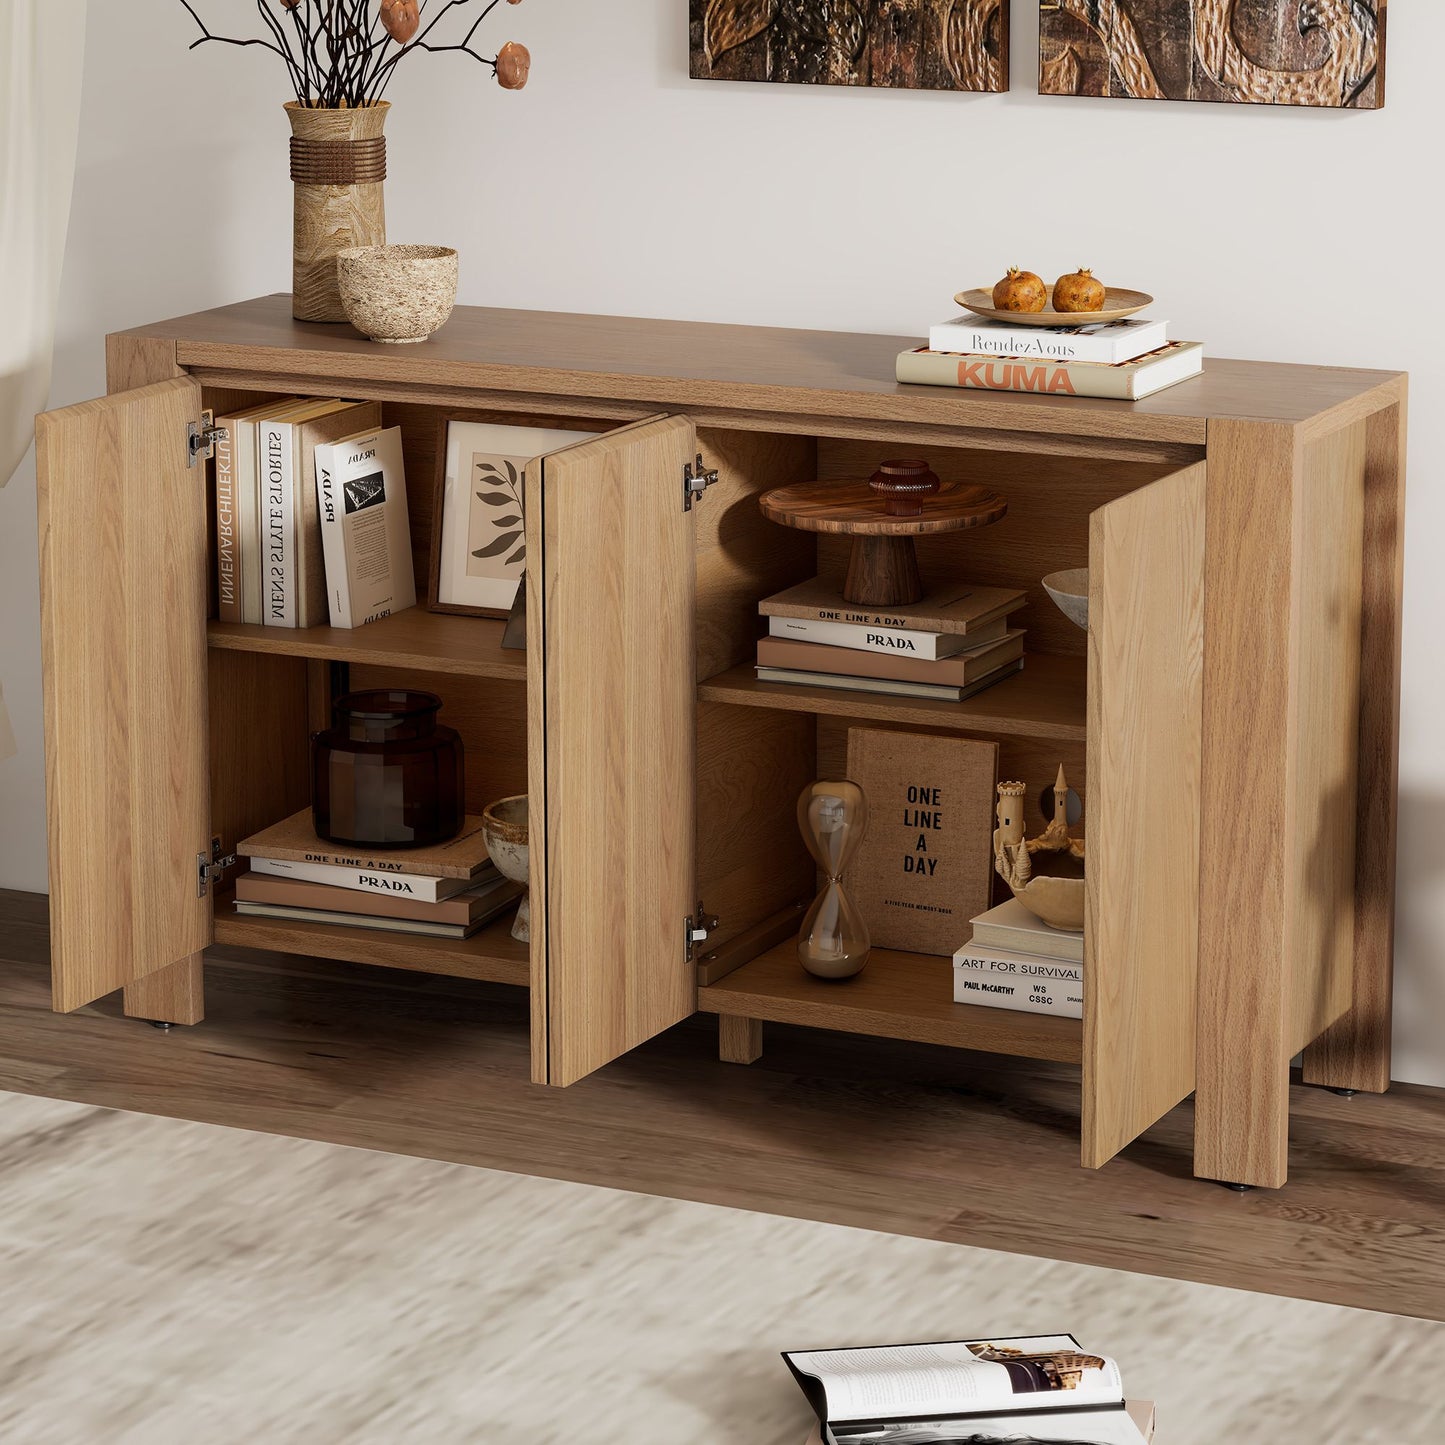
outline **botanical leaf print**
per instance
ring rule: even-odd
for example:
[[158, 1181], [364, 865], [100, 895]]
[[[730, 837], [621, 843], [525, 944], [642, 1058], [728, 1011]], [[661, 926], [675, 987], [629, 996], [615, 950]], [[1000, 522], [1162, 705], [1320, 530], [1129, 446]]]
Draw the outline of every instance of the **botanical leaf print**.
[[762, 33], [772, 21], [774, 0], [709, 0], [704, 21], [704, 46], [709, 63]]
[[496, 557], [511, 551], [511, 555], [506, 557], [507, 564], [526, 561], [523, 524], [522, 474], [511, 460], [502, 459], [501, 464], [480, 461], [476, 464], [474, 482], [476, 499], [489, 508], [508, 508], [505, 513], [488, 519], [498, 534], [490, 543], [471, 552], [472, 557], [483, 559]]

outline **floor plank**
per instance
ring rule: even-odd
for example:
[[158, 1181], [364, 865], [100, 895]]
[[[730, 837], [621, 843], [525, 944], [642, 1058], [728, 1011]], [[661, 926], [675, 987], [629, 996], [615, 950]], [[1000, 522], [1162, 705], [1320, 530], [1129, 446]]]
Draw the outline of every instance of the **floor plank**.
[[1291, 1183], [1282, 1191], [1237, 1195], [1191, 1177], [1191, 1105], [1182, 1105], [1103, 1171], [1078, 1168], [1078, 1073], [1064, 1066], [768, 1024], [761, 1061], [745, 1068], [716, 1061], [716, 1020], [698, 1016], [567, 1091], [546, 1090], [528, 1083], [527, 994], [505, 986], [229, 949], [214, 950], [207, 965], [206, 1023], [163, 1033], [121, 1016], [119, 995], [65, 1018], [49, 1012], [44, 898], [0, 891], [0, 1088], [601, 1185], [1445, 1320], [1445, 1093], [1413, 1086], [1349, 1100], [1298, 1085], [1292, 1091]]

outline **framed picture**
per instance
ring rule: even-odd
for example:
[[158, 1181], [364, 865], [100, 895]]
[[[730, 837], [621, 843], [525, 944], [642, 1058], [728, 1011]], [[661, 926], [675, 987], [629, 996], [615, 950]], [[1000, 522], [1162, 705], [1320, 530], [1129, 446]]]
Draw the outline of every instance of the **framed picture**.
[[594, 433], [464, 421], [446, 422], [433, 509], [430, 603], [432, 610], [505, 618], [511, 609], [526, 567], [523, 469], [536, 457], [590, 439]]

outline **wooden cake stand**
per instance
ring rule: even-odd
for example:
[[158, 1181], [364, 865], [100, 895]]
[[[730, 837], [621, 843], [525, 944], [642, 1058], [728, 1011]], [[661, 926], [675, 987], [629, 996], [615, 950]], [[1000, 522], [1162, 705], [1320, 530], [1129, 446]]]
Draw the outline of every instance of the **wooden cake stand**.
[[897, 460], [883, 463], [868, 481], [848, 483], [810, 482], [773, 490], [760, 497], [761, 511], [773, 522], [799, 530], [850, 536], [854, 539], [843, 597], [846, 602], [871, 607], [887, 607], [917, 602], [924, 591], [916, 557], [915, 537], [923, 534], [947, 532], [989, 525], [1007, 513], [1007, 503], [997, 494], [981, 486], [955, 482], [943, 483], [922, 460]]

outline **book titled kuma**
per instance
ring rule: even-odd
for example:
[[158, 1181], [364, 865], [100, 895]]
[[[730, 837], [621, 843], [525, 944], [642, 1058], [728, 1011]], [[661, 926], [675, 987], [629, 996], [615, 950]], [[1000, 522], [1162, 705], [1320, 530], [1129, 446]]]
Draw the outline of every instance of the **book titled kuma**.
[[958, 386], [1015, 391], [1077, 394], [1066, 367], [1033, 364], [1014, 359], [963, 358], [958, 363]]

